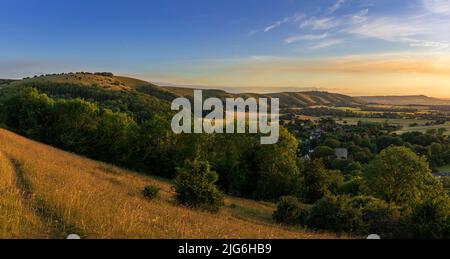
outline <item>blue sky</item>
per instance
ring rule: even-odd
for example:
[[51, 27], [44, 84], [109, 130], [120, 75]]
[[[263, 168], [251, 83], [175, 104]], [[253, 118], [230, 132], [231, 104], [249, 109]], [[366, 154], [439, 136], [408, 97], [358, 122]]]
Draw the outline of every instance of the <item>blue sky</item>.
[[41, 73], [79, 71], [110, 71], [120, 74], [133, 76], [156, 82], [167, 82], [184, 85], [201, 85], [213, 87], [249, 87], [257, 90], [266, 87], [312, 87], [351, 94], [380, 94], [388, 90], [393, 93], [423, 93], [433, 95], [450, 95], [450, 0], [169, 0], [149, 1], [87, 0], [67, 1], [45, 0], [0, 0], [0, 74], [0, 78], [19, 78]]

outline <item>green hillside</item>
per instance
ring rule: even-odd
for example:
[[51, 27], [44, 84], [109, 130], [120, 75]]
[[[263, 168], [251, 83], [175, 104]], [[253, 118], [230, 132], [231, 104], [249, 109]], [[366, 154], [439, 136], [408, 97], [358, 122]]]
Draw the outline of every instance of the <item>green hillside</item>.
[[103, 107], [119, 112], [124, 112], [132, 116], [138, 121], [144, 121], [157, 114], [166, 114], [170, 112], [170, 101], [174, 98], [173, 94], [168, 92], [163, 89], [144, 81], [130, 78], [113, 76], [107, 73], [70, 73], [66, 74], [48, 75], [20, 80], [11, 82], [2, 86], [3, 90], [0, 94], [7, 95], [11, 92], [17, 91], [28, 87], [35, 88], [53, 98], [71, 99], [78, 98], [91, 102], [97, 103]]

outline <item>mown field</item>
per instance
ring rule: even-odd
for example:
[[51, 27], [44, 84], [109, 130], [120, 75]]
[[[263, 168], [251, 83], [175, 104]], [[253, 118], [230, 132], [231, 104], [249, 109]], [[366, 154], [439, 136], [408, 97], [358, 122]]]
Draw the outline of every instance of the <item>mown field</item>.
[[[230, 197], [226, 197], [226, 205], [218, 215], [178, 206], [174, 199], [174, 194], [170, 181], [145, 176], [68, 153], [27, 139], [0, 128], [0, 238], [63, 238], [72, 233], [76, 233], [85, 238], [239, 238], [338, 238], [335, 234], [314, 232], [292, 227], [285, 227], [272, 223], [271, 216], [275, 208], [274, 204]], [[146, 200], [141, 193], [142, 189], [149, 184], [159, 186], [162, 190], [159, 199], [152, 201]]]

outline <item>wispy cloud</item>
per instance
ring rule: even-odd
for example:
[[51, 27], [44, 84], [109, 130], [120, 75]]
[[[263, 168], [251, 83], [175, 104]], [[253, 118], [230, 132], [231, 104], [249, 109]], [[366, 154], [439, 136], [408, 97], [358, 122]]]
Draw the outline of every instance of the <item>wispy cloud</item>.
[[285, 42], [289, 44], [301, 41], [315, 41], [324, 39], [328, 37], [328, 33], [322, 33], [324, 34], [320, 34], [316, 35], [312, 34], [301, 35], [291, 36], [285, 39]]
[[309, 28], [313, 30], [328, 30], [337, 27], [341, 24], [341, 21], [337, 19], [334, 17], [326, 17], [322, 18], [312, 17], [301, 23], [300, 28]]
[[448, 0], [422, 0], [423, 3], [426, 8], [430, 11], [434, 13], [447, 14], [449, 14], [450, 16], [450, 1]]
[[416, 35], [422, 31], [423, 31], [423, 28], [406, 23], [401, 20], [397, 18], [391, 17], [381, 17], [375, 18], [368, 19], [364, 22], [358, 23], [353, 23], [349, 24], [343, 29], [344, 31], [352, 34], [356, 34], [367, 37], [380, 39], [388, 41], [401, 41], [409, 37]]
[[335, 4], [328, 9], [328, 13], [331, 14], [335, 12], [339, 9], [341, 8], [341, 6], [345, 4], [346, 0], [337, 0]]
[[381, 16], [383, 17], [366, 17], [359, 21], [354, 21], [347, 24], [342, 29], [342, 31], [348, 33], [368, 38], [372, 38], [391, 42], [404, 43], [411, 47], [422, 47], [438, 49], [450, 48], [450, 34], [448, 30], [447, 24], [450, 23], [450, 19], [438, 19], [423, 17], [410, 17], [407, 19], [403, 17]]
[[268, 26], [262, 31], [267, 32], [274, 30], [284, 24], [292, 22], [294, 23], [300, 21], [305, 16], [302, 14], [295, 14], [295, 15], [287, 17], [275, 22], [272, 24]]
[[343, 43], [343, 40], [339, 39], [330, 39], [332, 40], [324, 41], [320, 41], [315, 44], [309, 48], [315, 50], [327, 48], [329, 47]]
[[[359, 10], [351, 9], [354, 11], [345, 13], [337, 12], [348, 1], [344, 0], [337, 0], [334, 4], [320, 13], [312, 15], [300, 14], [289, 16], [275, 22], [260, 31], [269, 32], [285, 24], [290, 23], [297, 24], [298, 32], [284, 38], [284, 42], [288, 44], [305, 41], [317, 41], [311, 48], [316, 49], [321, 49], [342, 43], [342, 37], [346, 39], [350, 38], [355, 42], [359, 42], [362, 38], [369, 39], [375, 39], [387, 42], [404, 44], [406, 48], [416, 48], [440, 50], [446, 49], [450, 51], [450, 33], [448, 26], [450, 23], [450, 0], [417, 0], [421, 4], [415, 5], [415, 9], [411, 9], [407, 12], [397, 15], [390, 15], [371, 12], [366, 8]], [[340, 38], [329, 39], [329, 34]], [[329, 40], [324, 41], [325, 37]]]

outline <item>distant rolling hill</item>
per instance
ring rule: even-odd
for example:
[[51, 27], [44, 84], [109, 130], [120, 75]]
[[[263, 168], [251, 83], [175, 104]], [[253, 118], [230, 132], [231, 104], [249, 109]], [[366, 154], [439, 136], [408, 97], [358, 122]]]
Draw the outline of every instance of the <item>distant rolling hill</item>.
[[8, 84], [15, 81], [17, 80], [4, 79], [0, 79], [0, 85], [7, 84]]
[[[246, 98], [252, 97], [257, 98], [279, 98], [280, 100], [281, 107], [286, 108], [316, 106], [324, 105], [325, 106], [355, 106], [362, 105], [366, 102], [361, 99], [339, 94], [317, 91], [295, 92], [285, 92], [264, 94], [250, 93], [233, 94], [222, 90], [203, 90], [203, 95], [205, 98], [212, 97], [216, 97], [220, 99], [241, 97]], [[176, 95], [192, 98], [194, 89], [188, 88], [164, 87], [164, 89]]]
[[[147, 99], [151, 102], [158, 103], [154, 108], [157, 110], [168, 108], [171, 101], [178, 97], [193, 97], [193, 88], [171, 87], [162, 87], [142, 80], [119, 76], [115, 76], [109, 73], [67, 73], [42, 76], [20, 80], [0, 80], [0, 87], [34, 87], [54, 97], [64, 97], [81, 98], [93, 101], [99, 101], [95, 99], [115, 99], [119, 93], [135, 95], [133, 98], [142, 98]], [[212, 97], [216, 97], [221, 99], [242, 97], [247, 98], [251, 97], [258, 98], [279, 98], [281, 107], [288, 108], [315, 106], [354, 106], [362, 105], [366, 102], [362, 99], [339, 94], [317, 91], [293, 92], [284, 92], [264, 94], [250, 93], [243, 93], [237, 94], [231, 93], [221, 90], [203, 90], [203, 94], [205, 98]], [[71, 88], [70, 92], [65, 88]]]
[[450, 100], [440, 99], [426, 96], [422, 95], [416, 95], [412, 96], [363, 96], [358, 98], [363, 100], [369, 103], [381, 104], [392, 105], [450, 105]]

